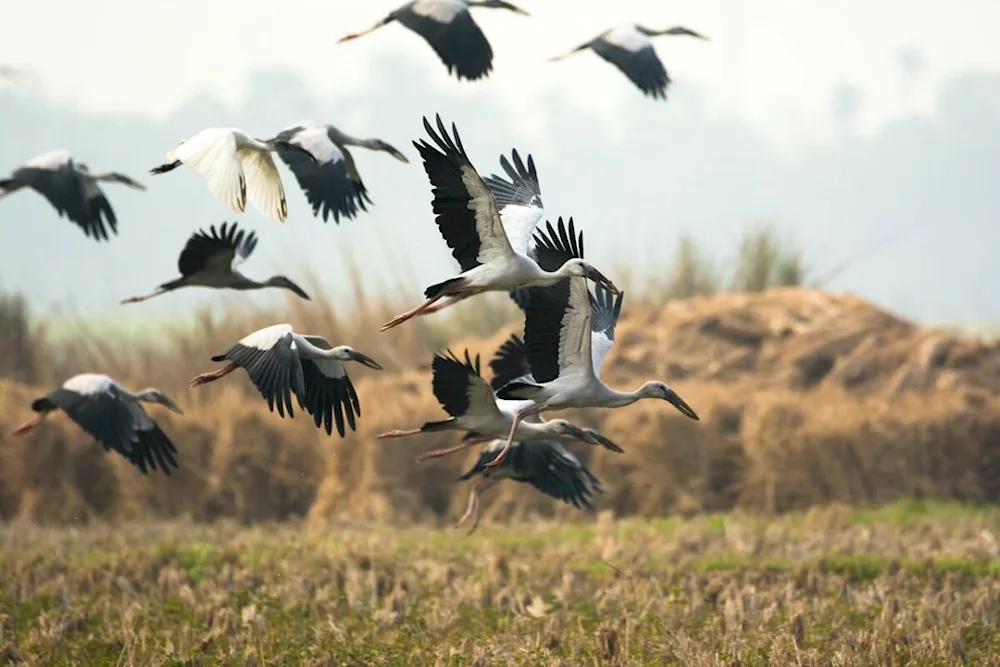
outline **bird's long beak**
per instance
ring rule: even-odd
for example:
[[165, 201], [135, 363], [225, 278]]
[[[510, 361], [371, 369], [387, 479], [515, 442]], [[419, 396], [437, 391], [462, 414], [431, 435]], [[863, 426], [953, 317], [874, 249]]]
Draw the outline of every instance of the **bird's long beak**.
[[531, 16], [528, 12], [520, 8], [515, 6], [510, 6], [510, 10], [518, 14], [525, 16]]
[[166, 396], [161, 396], [161, 403], [166, 407], [172, 411], [178, 414], [182, 415], [184, 414], [181, 408], [170, 398]]
[[695, 420], [700, 420], [695, 411], [672, 389], [668, 389], [664, 398], [679, 410], [683, 414], [688, 417]]
[[586, 437], [587, 436], [585, 441], [595, 445], [601, 446], [609, 450], [619, 453], [623, 453], [625, 451], [614, 442], [594, 429], [587, 428], [582, 430]]
[[367, 356], [354, 350], [351, 354], [351, 358], [362, 365], [375, 370], [384, 370], [379, 363]]
[[604, 287], [612, 293], [616, 295], [621, 294], [621, 290], [614, 285], [613, 282], [596, 269], [591, 267], [588, 273], [587, 277]]

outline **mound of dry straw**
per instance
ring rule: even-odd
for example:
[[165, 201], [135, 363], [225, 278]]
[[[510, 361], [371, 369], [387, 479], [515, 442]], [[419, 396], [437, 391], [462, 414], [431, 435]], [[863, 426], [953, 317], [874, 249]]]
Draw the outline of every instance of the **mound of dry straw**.
[[[657, 308], [634, 303], [624, 310], [603, 378], [613, 386], [630, 388], [649, 378], [666, 379], [702, 416], [700, 423], [685, 419], [663, 402], [645, 401], [623, 409], [568, 412], [563, 416], [602, 430], [626, 449], [623, 455], [578, 445], [574, 447], [610, 492], [597, 506], [622, 515], [658, 515], [739, 508], [775, 512], [827, 502], [874, 503], [915, 495], [978, 501], [996, 501], [1000, 488], [1000, 345], [917, 327], [856, 297], [785, 287], [756, 294], [728, 294], [674, 302]], [[457, 442], [458, 434], [430, 434], [406, 440], [376, 441], [378, 430], [413, 426], [444, 415], [430, 392], [429, 357], [422, 368], [375, 373], [352, 369], [364, 411], [357, 432], [342, 440], [317, 431], [308, 415], [283, 420], [268, 411], [243, 373], [195, 390], [166, 386], [181, 400], [185, 417], [150, 408], [180, 450], [183, 468], [167, 479], [158, 474], [145, 478], [117, 456], [110, 456], [64, 417], [53, 418], [20, 440], [5, 439], [0, 450], [0, 517], [52, 522], [188, 515], [199, 521], [232, 516], [247, 522], [295, 517], [392, 520], [400, 522], [453, 520], [463, 510], [467, 490], [454, 481], [477, 454], [473, 451], [421, 465], [412, 460], [417, 453]], [[582, 514], [509, 481], [486, 493], [483, 513], [494, 518], [523, 517], [534, 513], [571, 518]], [[50, 388], [0, 382], [0, 429], [4, 434], [29, 415], [30, 401]], [[452, 343], [488, 357], [520, 322], [487, 339]]]

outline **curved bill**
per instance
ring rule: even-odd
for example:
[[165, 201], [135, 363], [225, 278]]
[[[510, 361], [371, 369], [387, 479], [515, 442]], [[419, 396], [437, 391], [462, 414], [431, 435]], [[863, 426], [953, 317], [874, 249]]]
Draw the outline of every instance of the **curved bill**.
[[351, 354], [351, 359], [369, 368], [377, 370], [384, 370], [376, 361], [365, 355], [354, 350]]
[[585, 441], [591, 444], [598, 445], [615, 452], [623, 454], [624, 450], [614, 442], [597, 431], [586, 427], [583, 431], [586, 437]]
[[681, 413], [690, 418], [696, 420], [700, 420], [695, 411], [672, 389], [668, 389], [664, 398], [680, 411]]
[[614, 285], [612, 281], [599, 271], [590, 266], [586, 272], [587, 277], [611, 292], [616, 295], [621, 294], [621, 290]]

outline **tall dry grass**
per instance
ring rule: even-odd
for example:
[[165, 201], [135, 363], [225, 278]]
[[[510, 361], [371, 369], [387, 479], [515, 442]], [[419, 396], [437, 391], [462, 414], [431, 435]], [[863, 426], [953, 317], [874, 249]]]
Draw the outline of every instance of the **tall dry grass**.
[[[110, 339], [81, 323], [71, 345], [47, 334], [44, 321], [32, 326], [22, 299], [0, 299], [0, 323], [5, 327], [0, 388], [0, 517], [52, 522], [185, 516], [204, 521], [230, 517], [247, 522], [306, 516], [318, 520], [341, 517], [421, 521], [449, 520], [461, 514], [466, 494], [455, 482], [475, 452], [425, 464], [413, 463], [418, 452], [455, 443], [456, 434], [429, 434], [410, 441], [376, 441], [375, 433], [442, 417], [430, 389], [429, 360], [444, 345], [489, 357], [510, 332], [520, 332], [523, 322], [505, 294], [489, 295], [379, 335], [377, 326], [408, 304], [366, 292], [357, 278], [353, 306], [333, 309], [319, 284], [309, 286], [313, 302], [289, 301], [279, 308], [200, 313], [194, 326], [179, 327], [156, 339]], [[804, 263], [769, 231], [750, 230], [733, 269], [721, 275], [690, 240], [681, 244], [667, 287], [629, 295], [603, 379], [622, 388], [652, 377], [667, 379], [703, 417], [701, 422], [686, 420], [666, 406], [645, 401], [621, 410], [568, 411], [564, 417], [602, 430], [626, 449], [624, 456], [582, 447], [574, 448], [610, 491], [599, 507], [645, 516], [741, 508], [773, 512], [825, 502], [878, 503], [912, 494], [990, 502], [1000, 495], [1000, 409], [996, 392], [986, 388], [998, 355], [985, 342], [977, 349], [922, 334], [912, 326], [874, 309], [844, 316], [853, 306], [815, 292], [775, 292], [769, 321], [756, 321], [758, 308], [741, 297], [722, 303], [674, 298], [718, 290], [749, 292], [807, 279]], [[351, 368], [363, 409], [357, 431], [342, 440], [318, 431], [307, 415], [285, 420], [270, 412], [243, 372], [190, 391], [186, 384], [195, 374], [216, 367], [209, 358], [253, 330], [282, 321], [351, 345], [382, 362], [385, 372]], [[151, 412], [179, 447], [181, 467], [171, 478], [141, 476], [118, 456], [109, 456], [65, 417], [56, 417], [14, 442], [5, 433], [30, 415], [29, 402], [77, 372], [104, 371], [133, 389], [155, 384], [174, 396], [186, 411], [183, 417], [152, 407]], [[547, 515], [570, 519], [584, 514], [507, 482], [484, 497], [486, 519]], [[987, 369], [968, 382], [966, 367]]]

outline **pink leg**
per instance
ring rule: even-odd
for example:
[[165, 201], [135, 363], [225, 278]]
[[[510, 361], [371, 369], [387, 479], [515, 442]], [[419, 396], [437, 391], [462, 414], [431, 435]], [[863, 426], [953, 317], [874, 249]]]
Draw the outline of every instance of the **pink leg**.
[[444, 456], [477, 444], [477, 441], [464, 441], [457, 445], [447, 448], [429, 451], [421, 454], [415, 458], [418, 463], [427, 460]]
[[234, 371], [240, 367], [236, 364], [231, 362], [229, 365], [219, 370], [200, 374], [194, 378], [189, 383], [189, 387], [194, 387], [217, 380]]
[[503, 460], [511, 447], [516, 429], [519, 423], [526, 417], [541, 411], [539, 405], [533, 405], [517, 412], [516, 411], [508, 437], [503, 448], [493, 460], [485, 464], [486, 469], [499, 465]]
[[402, 430], [393, 430], [380, 433], [376, 435], [376, 439], [380, 439], [402, 437], [418, 434], [424, 432], [419, 427], [414, 429]]
[[441, 294], [431, 298], [407, 312], [398, 315], [388, 322], [382, 325], [380, 331], [385, 331], [401, 324], [410, 319], [419, 315], [445, 295]]
[[148, 299], [164, 293], [166, 290], [158, 290], [158, 291], [145, 295], [129, 297], [120, 301], [120, 304], [124, 304], [141, 302]]
[[11, 437], [17, 436], [38, 426], [49, 413], [47, 412], [41, 412], [31, 419], [17, 426], [11, 433]]
[[456, 524], [454, 528], [459, 528], [471, 518], [473, 523], [466, 535], [471, 535], [477, 528], [479, 524], [480, 510], [479, 498], [480, 494], [496, 483], [497, 479], [488, 478], [482, 480], [474, 486], [470, 493], [468, 506], [466, 511]]
[[474, 295], [470, 293], [457, 296], [452, 298], [446, 302], [437, 304], [423, 311], [421, 315], [425, 315], [440, 311]]

